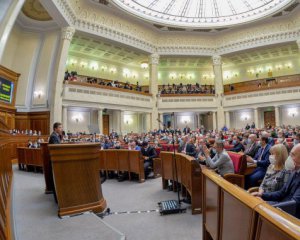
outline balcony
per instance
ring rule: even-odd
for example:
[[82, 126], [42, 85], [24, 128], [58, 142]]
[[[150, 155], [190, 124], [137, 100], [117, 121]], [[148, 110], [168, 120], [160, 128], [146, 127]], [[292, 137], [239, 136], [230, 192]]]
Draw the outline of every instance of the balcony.
[[132, 90], [125, 89], [119, 88], [86, 83], [80, 82], [69, 82], [64, 84], [64, 89], [63, 100], [66, 101], [74, 102], [97, 103], [101, 104], [105, 107], [108, 108], [114, 105], [119, 106], [129, 106], [139, 108], [147, 109], [151, 109], [153, 104], [152, 98], [152, 94], [140, 92]]

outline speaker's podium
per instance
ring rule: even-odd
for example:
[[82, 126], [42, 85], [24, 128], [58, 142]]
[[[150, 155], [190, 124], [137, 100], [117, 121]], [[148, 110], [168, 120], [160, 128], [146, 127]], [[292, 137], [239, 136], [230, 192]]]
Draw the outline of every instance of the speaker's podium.
[[102, 194], [101, 186], [98, 168], [99, 154], [99, 143], [89, 143], [85, 144], [49, 144], [48, 146], [52, 164], [53, 177], [55, 188], [58, 204], [58, 214], [60, 217], [68, 215], [72, 215], [88, 211], [92, 211], [96, 213], [103, 212], [106, 207], [106, 202]]

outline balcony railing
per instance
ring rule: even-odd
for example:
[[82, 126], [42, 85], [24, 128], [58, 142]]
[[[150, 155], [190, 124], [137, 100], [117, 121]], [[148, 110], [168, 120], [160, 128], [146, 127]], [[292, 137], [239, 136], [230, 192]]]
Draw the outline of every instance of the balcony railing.
[[234, 94], [245, 93], [270, 90], [274, 89], [287, 88], [300, 86], [300, 75], [288, 75], [290, 76], [274, 77], [263, 79], [249, 81], [237, 83], [234, 84], [224, 85], [224, 91], [225, 95], [230, 95]]

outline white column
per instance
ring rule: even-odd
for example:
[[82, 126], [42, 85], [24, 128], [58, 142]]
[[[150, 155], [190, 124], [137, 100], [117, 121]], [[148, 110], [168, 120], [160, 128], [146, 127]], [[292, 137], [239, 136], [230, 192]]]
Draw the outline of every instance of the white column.
[[151, 114], [149, 113], [144, 114], [146, 115], [145, 120], [146, 121], [145, 124], [145, 130], [144, 128], [145, 132], [149, 132], [151, 129]]
[[213, 117], [212, 115], [213, 119], [213, 129], [214, 131], [217, 127], [216, 114], [216, 112], [213, 112]]
[[120, 134], [123, 135], [124, 135], [125, 128], [124, 123], [124, 112], [122, 109], [120, 112]]
[[103, 110], [102, 109], [98, 109], [98, 120], [97, 120], [100, 133], [101, 134], [103, 134]]
[[280, 116], [280, 110], [279, 106], [275, 106], [274, 109], [275, 107], [275, 124], [276, 126], [280, 126], [281, 125]]
[[67, 122], [68, 124], [67, 113], [68, 108], [67, 106], [63, 106], [63, 110], [62, 108], [63, 113], [63, 117], [62, 121], [63, 120], [62, 122], [63, 128], [66, 134], [68, 129]]
[[258, 128], [259, 128], [259, 122], [258, 113], [258, 109], [256, 108], [254, 108], [254, 119], [255, 127]]
[[149, 72], [150, 77], [149, 80], [149, 91], [152, 95], [153, 102], [151, 118], [151, 124], [152, 130], [154, 129], [158, 129], [159, 127], [157, 119], [158, 119], [157, 97], [158, 89], [158, 85], [157, 81], [158, 77], [158, 73], [159, 55], [155, 53], [149, 57]]
[[220, 130], [225, 124], [224, 111], [222, 104], [223, 95], [224, 93], [223, 82], [222, 65], [221, 56], [215, 55], [213, 57], [212, 55], [213, 67], [215, 78], [215, 89], [217, 104], [218, 108], [217, 109], [217, 126], [216, 128]]
[[198, 123], [199, 129], [201, 127], [201, 123], [202, 115], [201, 113], [199, 114], [198, 115]]
[[231, 128], [230, 123], [230, 112], [228, 111], [225, 112], [226, 124], [226, 126], [229, 130]]
[[7, 41], [9, 37], [11, 31], [15, 23], [16, 19], [19, 14], [22, 7], [25, 1], [26, 0], [15, 0], [13, 1], [6, 1], [6, 3], [4, 3], [0, 4], [3, 8], [6, 7], [8, 8], [5, 11], [4, 17], [1, 19], [0, 24], [0, 63], [1, 63], [5, 49]]
[[159, 116], [160, 121], [159, 126], [160, 129], [163, 129], [163, 123], [164, 125], [163, 118], [163, 113], [160, 113]]
[[58, 54], [54, 77], [56, 81], [55, 82], [53, 98], [51, 102], [51, 106], [50, 119], [51, 124], [50, 125], [55, 122], [61, 122], [62, 118], [62, 103], [63, 85], [64, 75], [66, 62], [68, 54], [68, 50], [73, 36], [76, 30], [72, 27], [64, 27], [66, 28], [62, 28], [61, 35], [61, 39]]

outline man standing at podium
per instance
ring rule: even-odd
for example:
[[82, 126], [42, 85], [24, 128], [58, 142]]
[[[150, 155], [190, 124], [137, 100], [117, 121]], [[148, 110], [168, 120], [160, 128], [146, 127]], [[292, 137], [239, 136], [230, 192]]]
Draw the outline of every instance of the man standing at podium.
[[55, 122], [53, 125], [53, 131], [51, 135], [50, 136], [49, 140], [49, 144], [59, 144], [61, 143], [61, 139], [62, 131], [63, 131], [62, 124], [58, 122]]

